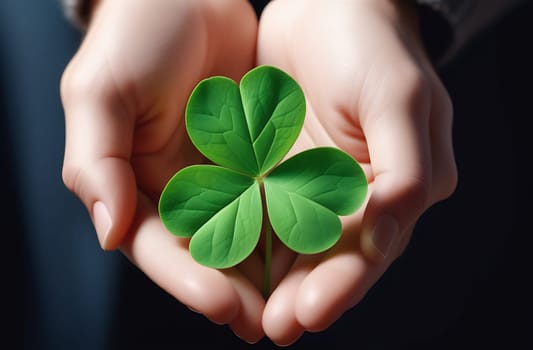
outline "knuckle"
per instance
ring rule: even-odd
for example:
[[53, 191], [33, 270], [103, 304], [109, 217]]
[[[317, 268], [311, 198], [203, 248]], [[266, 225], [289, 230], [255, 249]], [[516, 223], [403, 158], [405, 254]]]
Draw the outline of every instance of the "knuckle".
[[72, 63], [70, 63], [65, 69], [62, 74], [61, 76], [60, 83], [60, 95], [62, 100], [64, 101], [66, 100], [68, 95], [69, 95], [70, 87], [73, 84], [71, 83], [72, 77], [72, 72], [71, 74], [72, 68]]
[[62, 170], [62, 180], [67, 189], [74, 193], [79, 193], [79, 186], [81, 175], [81, 167], [75, 165], [70, 163], [64, 163]]
[[440, 90], [439, 88], [441, 95], [441, 99], [443, 106], [443, 107], [446, 111], [448, 115], [453, 115], [453, 102], [448, 92], [445, 88], [441, 86]]
[[420, 69], [412, 68], [405, 73], [403, 79], [405, 86], [406, 92], [412, 100], [417, 101], [424, 101], [428, 100], [431, 92], [431, 84], [428, 77]]
[[426, 72], [412, 62], [408, 61], [395, 67], [396, 74], [392, 74], [396, 83], [401, 86], [401, 91], [411, 96], [426, 96], [429, 94], [431, 86], [430, 79]]
[[80, 61], [75, 57], [66, 67], [61, 77], [60, 84], [60, 96], [63, 104], [67, 107], [83, 101], [106, 100], [107, 98], [112, 99], [116, 97], [115, 84], [108, 74], [101, 70], [96, 72], [95, 69], [86, 69], [86, 63]]
[[453, 115], [453, 102], [448, 92], [441, 82], [437, 80], [434, 91], [434, 95], [432, 101], [437, 104], [437, 108], [442, 112], [440, 113], [450, 117]]
[[440, 183], [438, 184], [439, 192], [436, 199], [439, 200], [443, 200], [449, 198], [456, 190], [458, 183], [458, 172], [456, 166], [452, 164], [448, 168], [448, 169], [445, 173], [445, 175], [441, 177]]
[[403, 188], [404, 188], [404, 197], [409, 206], [414, 212], [421, 213], [427, 208], [429, 199], [430, 187], [428, 182], [424, 179], [420, 177], [413, 177], [406, 178]]
[[88, 78], [86, 74], [76, 69], [76, 65], [71, 62], [66, 68], [61, 78], [60, 85], [60, 93], [63, 103], [66, 103], [81, 96], [86, 95], [91, 89], [91, 83]]
[[73, 97], [84, 95], [92, 89], [94, 84], [92, 78], [82, 72], [76, 71], [67, 71], [64, 75], [62, 79], [61, 84], [62, 95], [66, 97], [72, 96]]

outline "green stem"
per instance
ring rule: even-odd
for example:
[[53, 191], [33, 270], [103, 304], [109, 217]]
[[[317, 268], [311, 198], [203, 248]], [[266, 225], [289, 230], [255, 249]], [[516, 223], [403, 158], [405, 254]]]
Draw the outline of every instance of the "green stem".
[[271, 274], [272, 248], [272, 233], [273, 229], [270, 222], [266, 205], [266, 197], [263, 178], [259, 178], [255, 179], [259, 182], [261, 196], [262, 200], [263, 218], [262, 226], [263, 236], [265, 245], [264, 260], [265, 258], [264, 265], [263, 294], [264, 298], [266, 299], [270, 296]]
[[265, 233], [265, 263], [263, 291], [263, 296], [267, 299], [270, 295], [271, 273], [272, 249], [272, 227], [268, 218], [264, 221], [266, 225], [264, 233]]

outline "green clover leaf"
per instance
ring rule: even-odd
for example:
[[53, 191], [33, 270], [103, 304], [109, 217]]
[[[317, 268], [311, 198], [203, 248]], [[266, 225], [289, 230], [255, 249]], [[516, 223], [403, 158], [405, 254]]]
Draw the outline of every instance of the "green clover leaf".
[[233, 81], [224, 77], [215, 77], [204, 80], [194, 89], [187, 105], [186, 116], [187, 129], [193, 143], [202, 154], [214, 163], [255, 176], [263, 175], [283, 158], [295, 141], [302, 127], [305, 114], [305, 100], [302, 90], [293, 79], [281, 71], [272, 67], [262, 66], [252, 70], [243, 77], [239, 86]]
[[[189, 249], [193, 258], [201, 264], [215, 268], [229, 268], [241, 262], [254, 251], [263, 229], [267, 243], [265, 284], [268, 285], [272, 229], [286, 246], [301, 254], [313, 254], [329, 249], [338, 241], [342, 231], [339, 215], [349, 215], [359, 208], [365, 200], [368, 184], [362, 169], [352, 157], [337, 148], [323, 147], [307, 150], [280, 163], [296, 140], [302, 128], [305, 114], [305, 97], [299, 85], [282, 70], [269, 66], [260, 66], [249, 71], [241, 80], [240, 85], [225, 77], [216, 76], [201, 81], [192, 92], [186, 110], [186, 127], [192, 142], [205, 157], [217, 165], [196, 165], [185, 168], [176, 173], [166, 185], [160, 197], [159, 212], [163, 223], [170, 232], [178, 236], [191, 238]], [[263, 219], [264, 211], [268, 217]]]
[[329, 248], [339, 239], [342, 229], [338, 215], [349, 215], [362, 205], [366, 195], [367, 185], [366, 178], [362, 170], [351, 156], [335, 148], [322, 147], [308, 150], [298, 154], [282, 163], [270, 174], [264, 179], [268, 215], [273, 228], [279, 238], [289, 247], [296, 252], [311, 254], [320, 252]]
[[165, 188], [161, 197], [159, 208], [161, 219], [170, 232], [180, 237], [192, 237], [189, 247], [192, 255], [196, 260], [205, 265], [220, 268], [230, 267], [241, 261], [251, 253], [258, 242], [262, 221], [262, 212], [261, 199], [258, 185], [252, 178], [221, 167], [206, 165], [195, 165], [183, 169], [174, 175]]

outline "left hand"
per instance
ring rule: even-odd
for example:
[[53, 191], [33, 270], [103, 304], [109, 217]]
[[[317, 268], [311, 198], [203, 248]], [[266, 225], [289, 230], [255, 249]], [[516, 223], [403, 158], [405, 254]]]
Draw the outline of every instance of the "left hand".
[[425, 52], [418, 33], [416, 12], [409, 6], [395, 0], [362, 0], [340, 1], [277, 0], [268, 5], [261, 16], [258, 41], [258, 64], [268, 64], [280, 67], [294, 77], [302, 87], [307, 98], [307, 113], [303, 130], [292, 152], [318, 146], [335, 146], [348, 152], [364, 167], [369, 183], [369, 197], [365, 207], [353, 215], [343, 218], [343, 236], [335, 246], [324, 254], [306, 256], [293, 254], [280, 247], [274, 252], [273, 271], [279, 283], [264, 308], [263, 325], [266, 335], [279, 345], [286, 345], [296, 341], [304, 331], [319, 331], [325, 329], [347, 310], [356, 305], [406, 247], [417, 219], [433, 204], [448, 197], [456, 187], [457, 175], [451, 140], [452, 107], [449, 97]]

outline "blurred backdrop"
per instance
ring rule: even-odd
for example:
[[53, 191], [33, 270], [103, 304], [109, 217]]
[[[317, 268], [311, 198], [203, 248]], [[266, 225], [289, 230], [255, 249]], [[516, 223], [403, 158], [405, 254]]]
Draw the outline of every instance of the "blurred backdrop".
[[[454, 196], [429, 210], [417, 225], [412, 243], [406, 252], [374, 287], [360, 305], [349, 311], [326, 332], [307, 334], [290, 349], [322, 348], [345, 349], [350, 341], [359, 349], [440, 349], [494, 346], [501, 348], [526, 348], [531, 336], [530, 295], [526, 295], [525, 283], [530, 275], [526, 240], [531, 233], [531, 180], [526, 166], [532, 159], [531, 112], [531, 42], [533, 7], [531, 1], [506, 17], [475, 40], [440, 72], [454, 102], [454, 140], [459, 171], [459, 184]], [[236, 349], [252, 348], [237, 340], [228, 328], [215, 325], [179, 304], [150, 281], [117, 252], [101, 252], [88, 216], [80, 202], [63, 187], [61, 177], [64, 137], [64, 118], [59, 96], [59, 82], [62, 71], [79, 44], [80, 34], [64, 18], [56, 0], [1, 0], [0, 5], [0, 181], [1, 221], [5, 240], [2, 257], [7, 274], [2, 284], [10, 324], [16, 327], [8, 334], [21, 349], [160, 349], [216, 345]], [[253, 348], [271, 348], [267, 339]]]

